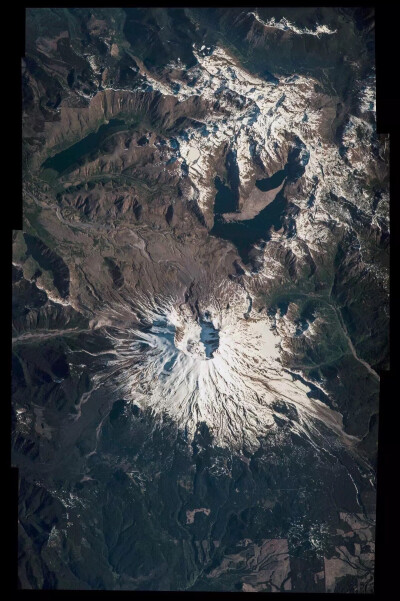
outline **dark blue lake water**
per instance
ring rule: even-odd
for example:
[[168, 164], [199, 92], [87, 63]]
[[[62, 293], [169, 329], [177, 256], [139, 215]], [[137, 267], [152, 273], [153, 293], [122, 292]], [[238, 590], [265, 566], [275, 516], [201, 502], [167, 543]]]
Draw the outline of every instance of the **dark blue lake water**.
[[[236, 247], [244, 263], [248, 263], [250, 249], [259, 241], [267, 242], [270, 238], [269, 232], [272, 226], [276, 231], [282, 227], [287, 202], [284, 195], [284, 188], [278, 193], [274, 200], [253, 219], [235, 222], [225, 222], [222, 216], [225, 213], [237, 211], [239, 196], [238, 192], [239, 178], [235, 154], [231, 156], [227, 164], [231, 169], [227, 171], [230, 178], [229, 187], [217, 177], [214, 182], [217, 192], [214, 205], [214, 212], [215, 218], [214, 225], [210, 233], [215, 236], [231, 241]], [[281, 185], [286, 177], [289, 183], [297, 180], [303, 175], [309, 159], [309, 154], [301, 140], [297, 139], [295, 145], [289, 153], [286, 165], [272, 176], [256, 181], [256, 187], [263, 192], [275, 189]]]
[[224, 222], [220, 215], [216, 215], [214, 225], [210, 233], [218, 237], [231, 241], [237, 248], [240, 256], [246, 264], [249, 259], [249, 252], [254, 244], [260, 240], [267, 241], [270, 237], [268, 233], [271, 226], [277, 231], [282, 225], [285, 208], [287, 203], [282, 190], [271, 203], [256, 216], [250, 220], [246, 220], [239, 222]]
[[108, 123], [101, 126], [96, 133], [92, 133], [87, 136], [75, 144], [51, 157], [49, 157], [42, 165], [42, 169], [52, 169], [60, 173], [66, 171], [75, 165], [79, 164], [80, 159], [94, 151], [98, 151], [101, 144], [109, 136], [119, 131], [126, 129], [125, 123], [121, 120], [113, 119]]
[[260, 180], [257, 180], [255, 184], [257, 188], [264, 192], [269, 191], [276, 188], [280, 186], [287, 174], [286, 168], [277, 172], [269, 178], [265, 178]]
[[217, 189], [217, 193], [215, 197], [214, 212], [217, 214], [221, 214], [236, 211], [237, 207], [237, 199], [236, 194], [233, 193], [229, 186], [223, 183], [219, 177], [217, 176], [214, 181], [215, 187]]

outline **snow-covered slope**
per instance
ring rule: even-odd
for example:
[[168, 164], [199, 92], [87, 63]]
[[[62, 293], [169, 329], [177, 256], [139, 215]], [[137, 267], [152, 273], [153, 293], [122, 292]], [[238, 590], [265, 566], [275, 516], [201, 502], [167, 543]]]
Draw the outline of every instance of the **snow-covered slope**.
[[[205, 422], [214, 438], [215, 444], [238, 450], [245, 448], [255, 450], [261, 438], [272, 428], [277, 429], [276, 415], [281, 422], [289, 419], [275, 408], [276, 403], [284, 403], [291, 407], [291, 427], [313, 444], [324, 440], [321, 424], [348, 444], [357, 439], [344, 433], [341, 414], [309, 395], [312, 390], [284, 368], [281, 361], [282, 339], [273, 325], [274, 320], [264, 313], [253, 311], [251, 297], [240, 287], [228, 281], [223, 282], [197, 305], [196, 311], [182, 299], [171, 297], [154, 298], [143, 295], [136, 299], [136, 313], [141, 324], [115, 325], [107, 332], [114, 349], [105, 369], [95, 376], [95, 389], [110, 381], [121, 396], [144, 409], [150, 409], [157, 421], [168, 415], [191, 441], [201, 421]], [[211, 354], [207, 352], [202, 330], [210, 324], [219, 337], [215, 349]], [[126, 310], [123, 306], [113, 309], [119, 316], [119, 323]]]

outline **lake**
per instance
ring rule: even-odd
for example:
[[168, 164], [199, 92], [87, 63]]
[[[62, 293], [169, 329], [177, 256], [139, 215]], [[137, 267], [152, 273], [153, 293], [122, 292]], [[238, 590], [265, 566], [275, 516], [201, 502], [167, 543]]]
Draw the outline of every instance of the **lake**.
[[104, 140], [111, 135], [123, 130], [127, 127], [124, 121], [116, 119], [111, 119], [107, 124], [103, 124], [95, 133], [92, 133], [73, 145], [49, 158], [42, 164], [42, 169], [52, 169], [56, 171], [60, 174], [74, 166], [78, 166], [80, 159], [93, 152], [99, 151], [99, 147]]

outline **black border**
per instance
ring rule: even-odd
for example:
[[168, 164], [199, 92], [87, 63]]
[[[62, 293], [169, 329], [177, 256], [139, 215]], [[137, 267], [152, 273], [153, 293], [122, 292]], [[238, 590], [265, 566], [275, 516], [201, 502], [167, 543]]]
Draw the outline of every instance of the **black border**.
[[[186, 592], [130, 591], [117, 591], [17, 590], [18, 468], [11, 468], [11, 410], [9, 393], [11, 386], [11, 253], [12, 230], [22, 229], [22, 151], [21, 147], [22, 129], [21, 59], [25, 54], [25, 9], [32, 7], [38, 8], [56, 6], [71, 7], [80, 6], [90, 7], [111, 6], [106, 2], [62, 3], [28, 2], [14, 3], [6, 5], [2, 22], [3, 35], [9, 33], [10, 38], [4, 46], [3, 66], [11, 72], [2, 78], [3, 96], [6, 100], [3, 121], [11, 126], [9, 133], [3, 133], [3, 147], [7, 154], [3, 162], [3, 185], [10, 182], [10, 191], [3, 193], [3, 209], [7, 214], [6, 236], [1, 237], [5, 243], [3, 259], [7, 264], [8, 285], [7, 308], [5, 319], [9, 327], [10, 339], [6, 348], [7, 356], [3, 364], [7, 366], [6, 385], [7, 419], [3, 420], [7, 429], [4, 439], [7, 443], [5, 472], [8, 476], [8, 482], [4, 489], [8, 505], [3, 515], [8, 537], [3, 545], [7, 561], [3, 591], [10, 592], [13, 597], [35, 598], [39, 597], [67, 599], [84, 596], [105, 599], [126, 598], [137, 595], [171, 595], [181, 597]], [[397, 355], [396, 348], [399, 319], [396, 310], [400, 303], [395, 286], [396, 275], [395, 266], [399, 248], [399, 203], [398, 199], [399, 181], [400, 105], [398, 101], [396, 81], [398, 77], [398, 42], [396, 10], [392, 3], [343, 2], [337, 3], [314, 2], [295, 3], [289, 2], [261, 2], [258, 6], [326, 6], [375, 7], [377, 99], [377, 133], [390, 135], [390, 192], [391, 202], [390, 215], [391, 229], [395, 231], [392, 237], [390, 267], [391, 278], [390, 291], [391, 324], [390, 329], [390, 353], [392, 365], [396, 364]], [[395, 493], [397, 440], [396, 431], [399, 420], [395, 414], [400, 396], [392, 369], [381, 374], [379, 431], [377, 517], [375, 579], [375, 591], [372, 595], [324, 593], [280, 593], [277, 598], [292, 595], [296, 598], [327, 599], [379, 598], [390, 599], [400, 587], [397, 577], [398, 554], [395, 527], [400, 520], [396, 511], [398, 504]], [[246, 2], [234, 3], [156, 2], [151, 6], [245, 6]], [[189, 596], [226, 597], [235, 593], [201, 593], [192, 592]], [[142, 2], [122, 3], [117, 6], [145, 6]]]

